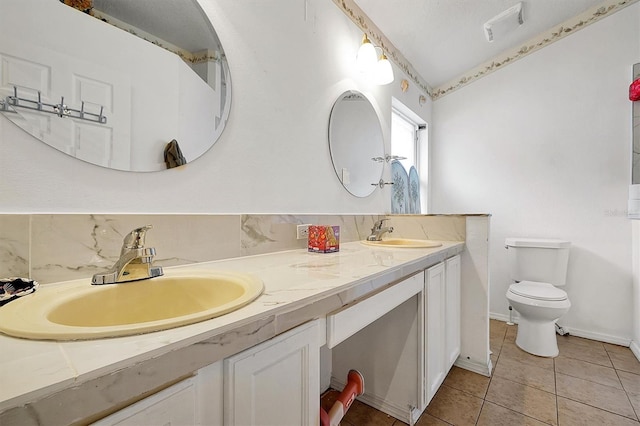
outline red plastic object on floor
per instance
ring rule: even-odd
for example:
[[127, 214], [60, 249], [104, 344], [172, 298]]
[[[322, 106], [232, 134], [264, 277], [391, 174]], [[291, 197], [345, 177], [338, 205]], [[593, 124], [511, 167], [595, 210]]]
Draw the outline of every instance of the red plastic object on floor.
[[632, 101], [639, 101], [640, 99], [640, 77], [633, 82], [632, 83], [629, 88], [629, 99]]
[[356, 370], [350, 370], [347, 379], [347, 383], [328, 413], [324, 409], [320, 408], [320, 414], [321, 426], [338, 426], [340, 422], [357, 396], [364, 394], [364, 379], [361, 373]]

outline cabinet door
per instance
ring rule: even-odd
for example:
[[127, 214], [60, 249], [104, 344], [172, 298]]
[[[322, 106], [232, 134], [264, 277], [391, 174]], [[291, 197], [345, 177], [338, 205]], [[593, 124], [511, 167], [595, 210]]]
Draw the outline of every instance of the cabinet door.
[[450, 369], [459, 356], [461, 343], [460, 338], [460, 316], [461, 312], [460, 285], [460, 255], [445, 260], [445, 267], [446, 285], [445, 292], [445, 312], [446, 320], [445, 324], [446, 344], [446, 365], [448, 371]]
[[171, 386], [98, 421], [94, 425], [104, 426], [147, 425], [177, 425], [198, 424], [197, 402], [197, 383], [196, 378], [192, 377]]
[[225, 377], [224, 412], [224, 425], [300, 426], [305, 425], [314, 426], [319, 424], [319, 403], [320, 399], [319, 380], [319, 333], [317, 320], [301, 326], [229, 358], [224, 361]]
[[94, 425], [102, 426], [149, 425], [179, 426], [184, 425], [197, 425], [218, 426], [222, 425], [222, 388], [223, 384], [222, 367], [222, 360], [198, 370], [196, 375], [172, 385], [127, 407], [97, 421]]
[[427, 403], [431, 400], [442, 383], [446, 375], [445, 346], [445, 267], [444, 263], [440, 263], [426, 270], [427, 271], [425, 284], [426, 306], [426, 351], [426, 379]]

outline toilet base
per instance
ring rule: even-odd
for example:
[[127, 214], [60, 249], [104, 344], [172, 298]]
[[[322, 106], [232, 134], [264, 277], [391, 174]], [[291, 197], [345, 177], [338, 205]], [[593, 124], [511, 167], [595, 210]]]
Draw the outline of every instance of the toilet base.
[[555, 327], [555, 321], [545, 321], [541, 322], [528, 320], [521, 317], [518, 326], [516, 341], [516, 345], [526, 352], [543, 357], [556, 357], [559, 353], [556, 336]]

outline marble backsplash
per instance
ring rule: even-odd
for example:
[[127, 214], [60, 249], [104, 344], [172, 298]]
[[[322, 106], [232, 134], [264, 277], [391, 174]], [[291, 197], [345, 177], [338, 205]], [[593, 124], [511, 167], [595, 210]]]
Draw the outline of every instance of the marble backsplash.
[[155, 247], [157, 252], [155, 263], [166, 267], [287, 250], [306, 248], [306, 240], [296, 240], [296, 224], [340, 225], [342, 243], [365, 239], [376, 220], [387, 216], [396, 237], [457, 241], [465, 240], [465, 215], [255, 215], [140, 215], [114, 214], [104, 215], [70, 214], [28, 215], [0, 215], [0, 277], [19, 276], [32, 278], [43, 284], [81, 278], [89, 278], [95, 273], [108, 268], [118, 259], [123, 238], [134, 228], [151, 223], [153, 229], [148, 231], [146, 241], [148, 247]]

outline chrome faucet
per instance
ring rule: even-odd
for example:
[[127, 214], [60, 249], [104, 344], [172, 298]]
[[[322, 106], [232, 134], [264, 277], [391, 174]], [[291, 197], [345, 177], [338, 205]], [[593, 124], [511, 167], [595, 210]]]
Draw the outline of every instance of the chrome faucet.
[[384, 221], [388, 220], [387, 218], [376, 221], [372, 229], [371, 230], [371, 234], [365, 239], [368, 241], [381, 241], [384, 234], [393, 232], [393, 227], [382, 227]]
[[92, 279], [92, 284], [97, 285], [127, 282], [151, 278], [163, 275], [163, 269], [159, 266], [151, 266], [156, 253], [155, 248], [145, 248], [145, 236], [147, 230], [152, 229], [152, 225], [147, 225], [133, 230], [124, 238], [120, 256], [116, 263], [110, 269], [103, 273], [95, 274]]

